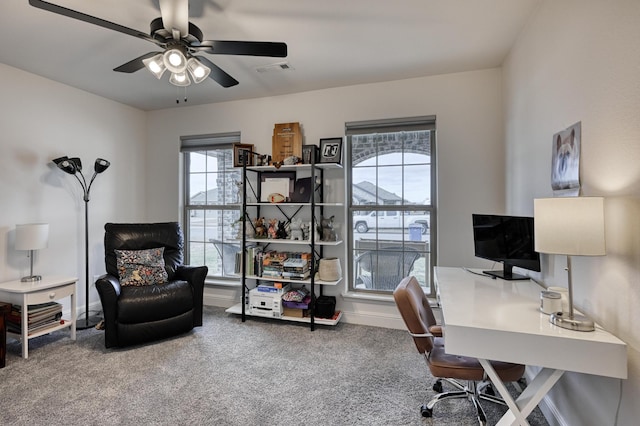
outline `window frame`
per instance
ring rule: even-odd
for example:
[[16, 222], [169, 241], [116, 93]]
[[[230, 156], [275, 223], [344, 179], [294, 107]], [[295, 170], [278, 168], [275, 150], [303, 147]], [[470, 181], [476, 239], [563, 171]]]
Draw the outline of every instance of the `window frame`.
[[[393, 290], [377, 290], [356, 288], [355, 254], [358, 250], [355, 246], [353, 215], [355, 211], [366, 215], [370, 212], [383, 212], [394, 211], [403, 212], [403, 217], [410, 211], [426, 211], [429, 215], [429, 257], [428, 264], [424, 267], [429, 268], [428, 275], [428, 288], [424, 288], [427, 296], [435, 296], [435, 289], [433, 281], [433, 268], [437, 263], [437, 173], [436, 140], [436, 116], [421, 116], [404, 118], [351, 122], [345, 123], [346, 146], [345, 177], [346, 194], [347, 250], [347, 263], [352, 266], [347, 286], [349, 292], [361, 294], [391, 294]], [[411, 132], [412, 131], [430, 131], [430, 203], [417, 205], [411, 204], [393, 205], [377, 204], [373, 205], [353, 204], [353, 145], [352, 140], [353, 136], [381, 133]], [[402, 167], [412, 164], [407, 164], [403, 160]], [[380, 241], [376, 233], [375, 241]]]
[[[182, 157], [182, 175], [183, 208], [181, 224], [184, 238], [184, 262], [192, 265], [191, 240], [191, 212], [202, 211], [206, 217], [206, 212], [220, 212], [237, 211], [238, 217], [241, 213], [242, 207], [240, 203], [227, 202], [226, 191], [222, 203], [192, 204], [191, 195], [191, 157], [190, 153], [220, 150], [229, 150], [233, 156], [233, 144], [241, 142], [241, 132], [235, 132], [181, 137], [180, 153]], [[222, 264], [220, 274], [214, 273], [210, 267], [207, 278], [218, 280], [232, 280], [237, 281], [238, 277], [226, 275]], [[205, 193], [210, 190], [205, 182]], [[218, 170], [214, 173], [224, 173], [226, 170]], [[224, 233], [222, 240], [224, 245], [225, 241]], [[241, 180], [241, 171], [237, 170], [239, 174]], [[211, 250], [218, 250], [214, 246]], [[204, 175], [210, 172], [205, 170]], [[234, 168], [232, 164], [230, 168]]]

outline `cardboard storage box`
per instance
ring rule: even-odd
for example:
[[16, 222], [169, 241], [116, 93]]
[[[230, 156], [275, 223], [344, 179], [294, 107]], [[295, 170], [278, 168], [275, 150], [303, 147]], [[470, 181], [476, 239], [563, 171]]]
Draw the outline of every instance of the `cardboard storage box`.
[[308, 309], [299, 309], [295, 308], [283, 307], [283, 315], [286, 316], [303, 318], [308, 316]]

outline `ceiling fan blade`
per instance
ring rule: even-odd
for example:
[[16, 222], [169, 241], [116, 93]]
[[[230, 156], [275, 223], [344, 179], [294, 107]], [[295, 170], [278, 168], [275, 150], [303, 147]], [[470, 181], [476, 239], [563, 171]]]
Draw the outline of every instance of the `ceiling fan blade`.
[[29, 0], [29, 4], [34, 7], [61, 15], [69, 17], [105, 28], [146, 40], [159, 45], [159, 42], [154, 39], [147, 34], [137, 30], [133, 29], [108, 21], [60, 6], [45, 1], [37, 0]]
[[162, 52], [150, 52], [123, 64], [116, 68], [114, 68], [114, 71], [119, 72], [128, 73], [132, 73], [137, 71], [145, 67], [143, 60], [152, 57]]
[[204, 57], [194, 57], [196, 58], [211, 69], [209, 77], [215, 81], [223, 87], [228, 88], [240, 83], [216, 65]]
[[287, 57], [287, 47], [286, 43], [278, 42], [235, 41], [223, 41], [205, 40], [200, 43], [194, 42], [190, 46], [197, 50], [213, 54], [238, 55], [256, 56], [277, 57]]
[[160, 9], [164, 27], [170, 34], [175, 30], [179, 31], [179, 38], [188, 36], [189, 32], [189, 4], [188, 0], [160, 0], [159, 3]]

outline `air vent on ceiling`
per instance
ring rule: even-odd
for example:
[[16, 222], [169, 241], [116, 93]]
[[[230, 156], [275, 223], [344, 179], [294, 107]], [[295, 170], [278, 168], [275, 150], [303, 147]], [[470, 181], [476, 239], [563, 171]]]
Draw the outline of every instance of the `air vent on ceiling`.
[[281, 62], [279, 63], [271, 64], [263, 66], [258, 67], [257, 66], [256, 71], [260, 73], [268, 72], [281, 71], [287, 71], [295, 69], [288, 63], [286, 62]]

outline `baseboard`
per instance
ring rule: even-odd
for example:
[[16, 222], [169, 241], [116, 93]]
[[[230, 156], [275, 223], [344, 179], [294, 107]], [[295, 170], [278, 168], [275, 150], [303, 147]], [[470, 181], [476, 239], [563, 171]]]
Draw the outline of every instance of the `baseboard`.
[[227, 308], [232, 306], [239, 302], [236, 299], [236, 297], [222, 297], [218, 295], [210, 295], [205, 294], [203, 298], [203, 304], [206, 306], [210, 306]]
[[396, 329], [405, 329], [406, 327], [403, 321], [399, 316], [369, 313], [343, 311], [342, 322], [354, 324], [378, 327]]
[[[89, 304], [89, 310], [90, 316], [98, 316], [102, 317], [102, 306], [100, 301], [94, 301]], [[84, 305], [76, 308], [76, 314], [78, 318], [84, 318], [84, 315], [80, 316], [86, 311]], [[71, 318], [71, 309], [67, 307], [67, 308], [63, 309], [63, 318]]]
[[[547, 421], [550, 426], [570, 426], [564, 420], [560, 412], [555, 405], [549, 395], [546, 395], [538, 405], [543, 415]], [[528, 384], [532, 381], [539, 370], [539, 367], [527, 367], [525, 374]]]

